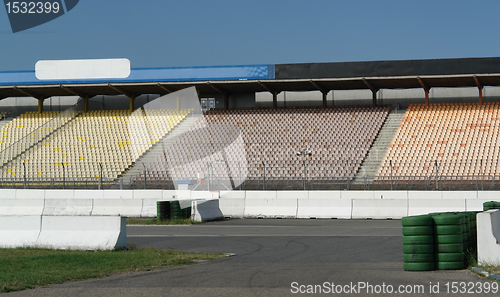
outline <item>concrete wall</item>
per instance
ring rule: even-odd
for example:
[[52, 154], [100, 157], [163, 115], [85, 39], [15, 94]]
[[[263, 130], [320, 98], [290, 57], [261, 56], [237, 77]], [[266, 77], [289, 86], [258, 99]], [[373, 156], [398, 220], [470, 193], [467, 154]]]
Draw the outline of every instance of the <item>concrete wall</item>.
[[63, 249], [89, 250], [102, 249], [107, 250], [126, 247], [126, 228], [125, 217], [104, 216], [28, 216], [6, 216], [2, 215], [0, 218], [0, 248], [35, 247], [40, 248]]
[[488, 266], [496, 266], [500, 265], [500, 210], [490, 210], [488, 211], [477, 214], [477, 235], [478, 257], [478, 264]]
[[192, 217], [193, 221], [197, 222], [201, 222], [215, 220], [224, 218], [224, 217], [219, 207], [219, 199], [212, 199], [214, 200], [192, 201]]
[[499, 192], [464, 191], [458, 192], [436, 191], [225, 191], [219, 192], [155, 190], [49, 190], [0, 189], [0, 215], [109, 215], [135, 217], [156, 217], [156, 205], [157, 201], [184, 200], [211, 200], [219, 198], [219, 207], [224, 217], [241, 218], [255, 218], [259, 217], [274, 218], [307, 218], [380, 219], [397, 219], [405, 216], [448, 211], [475, 211], [482, 210], [482, 203], [489, 201], [500, 201]]

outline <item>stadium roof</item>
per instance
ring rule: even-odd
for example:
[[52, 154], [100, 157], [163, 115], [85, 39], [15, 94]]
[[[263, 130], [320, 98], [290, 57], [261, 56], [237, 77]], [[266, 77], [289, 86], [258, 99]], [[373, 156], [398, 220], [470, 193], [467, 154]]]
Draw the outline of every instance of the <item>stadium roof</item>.
[[39, 80], [33, 71], [0, 72], [0, 99], [11, 97], [31, 97], [42, 99], [54, 96], [68, 96], [75, 95], [88, 98], [98, 95], [123, 95], [134, 97], [144, 94], [166, 94], [194, 85], [201, 94], [219, 93], [223, 94], [260, 92], [265, 91], [276, 93], [283, 91], [307, 91], [318, 90], [324, 93], [333, 90], [347, 90], [370, 89], [374, 91], [381, 89], [398, 89], [448, 87], [471, 87], [500, 86], [500, 58], [480, 58], [360, 62], [289, 64], [233, 66], [163, 68], [136, 68], [131, 70], [130, 76], [124, 79], [102, 80]]

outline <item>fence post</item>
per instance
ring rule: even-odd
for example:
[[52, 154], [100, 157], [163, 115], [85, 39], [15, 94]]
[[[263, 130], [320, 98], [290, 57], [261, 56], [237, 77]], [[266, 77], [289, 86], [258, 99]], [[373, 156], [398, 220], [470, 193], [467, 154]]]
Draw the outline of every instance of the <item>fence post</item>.
[[262, 160], [263, 170], [263, 179], [264, 177], [263, 184], [263, 190], [265, 190], [266, 186], [266, 168], [264, 163]]
[[393, 169], [392, 160], [390, 160], [390, 169], [391, 175], [390, 173], [391, 185], [391, 192], [393, 189]]
[[438, 175], [438, 167], [437, 160], [435, 160], [435, 176], [436, 186], [436, 190], [439, 190]]
[[144, 189], [146, 189], [146, 168], [144, 163], [142, 163], [144, 171], [143, 170], [144, 180]]

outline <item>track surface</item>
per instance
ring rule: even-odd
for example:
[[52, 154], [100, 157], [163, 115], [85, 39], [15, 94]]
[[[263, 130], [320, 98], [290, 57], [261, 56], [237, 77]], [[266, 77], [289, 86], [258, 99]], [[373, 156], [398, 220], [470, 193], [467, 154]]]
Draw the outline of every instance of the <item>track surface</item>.
[[[71, 283], [7, 294], [14, 296], [224, 296], [296, 296], [299, 289], [307, 290], [307, 285], [322, 285], [326, 282], [346, 286], [364, 284], [373, 286], [374, 292], [385, 284], [388, 291], [390, 284], [394, 290], [394, 294], [372, 294], [369, 290], [357, 287], [348, 294], [332, 294], [339, 296], [401, 296], [405, 295], [422, 296], [489, 296], [485, 294], [446, 294], [446, 283], [457, 282], [489, 282], [466, 270], [460, 271], [408, 272], [403, 271], [401, 221], [351, 220], [228, 220], [204, 224], [185, 226], [127, 226], [128, 245], [199, 252], [232, 253], [237, 255], [218, 260], [194, 265], [140, 273], [120, 275], [101, 279]], [[423, 285], [423, 293], [396, 293], [401, 285], [406, 289], [416, 290], [415, 286]], [[429, 284], [436, 285], [439, 281], [439, 294], [431, 294]], [[303, 294], [310, 296], [322, 295], [317, 289], [316, 294]], [[323, 295], [330, 295], [323, 289]]]

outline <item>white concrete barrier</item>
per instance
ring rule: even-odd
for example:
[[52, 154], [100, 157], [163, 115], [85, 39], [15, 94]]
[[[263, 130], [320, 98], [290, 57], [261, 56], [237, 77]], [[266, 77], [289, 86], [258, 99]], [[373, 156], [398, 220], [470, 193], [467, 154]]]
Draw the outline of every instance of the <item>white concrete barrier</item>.
[[244, 217], [253, 218], [296, 218], [297, 212], [297, 199], [249, 199], [245, 199]]
[[160, 201], [164, 201], [164, 200], [160, 198], [158, 199], [142, 199], [142, 202], [141, 217], [157, 217], [157, 202]]
[[341, 199], [347, 199], [351, 200], [356, 199], [374, 199], [373, 192], [374, 191], [340, 191]]
[[104, 197], [104, 190], [74, 190], [74, 198], [77, 199], [103, 199]]
[[277, 191], [246, 191], [246, 199], [276, 199], [277, 197]]
[[431, 199], [435, 200], [442, 199], [442, 191], [408, 191], [408, 198], [409, 200], [424, 199]]
[[161, 201], [163, 197], [163, 191], [161, 190], [133, 190], [133, 198], [136, 199], [159, 199], [159, 201]]
[[133, 197], [133, 190], [103, 190], [104, 194], [103, 198], [106, 199], [132, 199]]
[[191, 191], [190, 198], [190, 199], [197, 200], [201, 199], [205, 200], [209, 200], [218, 199], [219, 197], [219, 192], [217, 191]]
[[35, 247], [41, 228], [41, 216], [6, 216], [2, 215], [0, 218], [0, 248]]
[[[68, 190], [62, 189], [60, 190], [45, 190], [44, 198], [47, 199], [74, 199], [74, 190]], [[91, 198], [95, 198], [93, 197], [88, 197], [87, 199]]]
[[477, 241], [478, 263], [479, 265], [490, 266], [496, 266], [500, 265], [500, 210], [489, 210], [478, 214], [477, 215]]
[[42, 215], [44, 207], [44, 199], [0, 199], [0, 215], [23, 216], [36, 216]]
[[176, 192], [176, 190], [163, 190], [162, 192], [162, 196], [163, 200], [161, 201], [169, 201], [174, 199], [172, 197], [177, 195]]
[[133, 193], [134, 200], [142, 200], [142, 207], [140, 217], [157, 217], [157, 201], [163, 201], [163, 190], [134, 190]]
[[491, 201], [491, 200], [473, 199], [469, 199], [467, 200], [466, 201], [466, 211], [483, 211], [483, 203], [486, 202]]
[[344, 199], [299, 199], [298, 202], [297, 218], [329, 218], [350, 219], [352, 211], [352, 200]]
[[315, 200], [324, 199], [341, 199], [341, 191], [309, 191], [308, 199], [317, 199]]
[[498, 191], [478, 191], [477, 194], [478, 199], [481, 199], [489, 201], [500, 201], [500, 196]]
[[246, 191], [220, 191], [219, 197], [222, 199], [229, 199], [233, 198], [240, 199], [245, 199], [246, 197]]
[[443, 191], [442, 194], [442, 198], [445, 199], [467, 199], [465, 200], [472, 199], [477, 199], [477, 191]]
[[201, 222], [215, 220], [224, 218], [223, 214], [219, 207], [219, 199], [212, 200], [208, 200], [192, 201], [192, 215], [193, 221], [197, 222]]
[[245, 199], [231, 198], [220, 198], [219, 201], [219, 207], [224, 217], [231, 218], [243, 218], [244, 216], [245, 204]]
[[43, 216], [41, 222], [41, 231], [35, 246], [42, 248], [63, 249], [92, 250], [99, 249], [103, 249], [107, 250], [126, 247], [126, 224], [125, 217], [113, 216]]
[[96, 216], [117, 216], [136, 217], [140, 217], [142, 212], [142, 204], [143, 202], [140, 198], [139, 200], [133, 199], [94, 199], [94, 205], [93, 210], [91, 215]]
[[308, 199], [309, 197], [309, 192], [307, 191], [276, 191], [276, 198], [279, 199]]
[[408, 215], [410, 216], [426, 214], [436, 212], [441, 212], [466, 211], [466, 199], [410, 199], [408, 207]]
[[408, 191], [373, 191], [373, 198], [376, 199], [390, 199], [388, 200], [395, 199], [408, 199]]
[[45, 199], [45, 202], [43, 212], [43, 216], [88, 216], [91, 214], [93, 206], [93, 199], [59, 199]]
[[[191, 191], [189, 190], [175, 190], [172, 195], [173, 196], [175, 196], [175, 198], [170, 198], [168, 199], [177, 200], [187, 200], [191, 199]], [[164, 200], [167, 201], [169, 200]]]
[[44, 199], [45, 197], [45, 190], [41, 190], [21, 189], [17, 189], [16, 192], [16, 199]]
[[352, 214], [352, 219], [386, 219], [390, 218], [395, 219], [399, 219], [403, 217], [408, 216], [408, 201], [401, 199], [391, 199], [393, 200], [385, 199], [372, 200], [366, 199], [353, 199]]
[[0, 189], [0, 199], [16, 199], [16, 190], [14, 189]]

